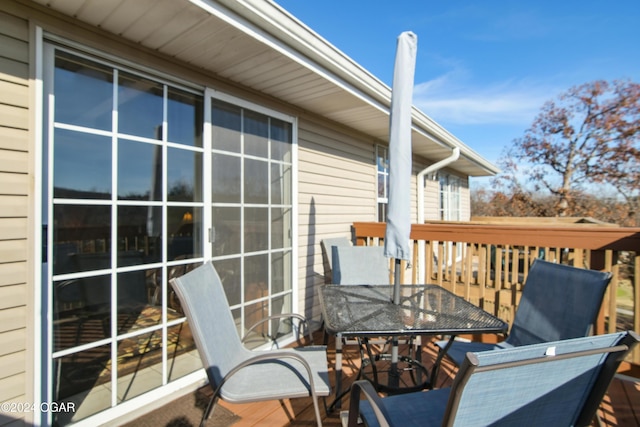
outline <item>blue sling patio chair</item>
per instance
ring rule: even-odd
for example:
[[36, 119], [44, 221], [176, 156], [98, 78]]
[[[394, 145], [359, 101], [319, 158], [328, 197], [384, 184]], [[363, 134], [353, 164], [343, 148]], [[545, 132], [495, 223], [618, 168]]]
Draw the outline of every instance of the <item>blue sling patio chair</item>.
[[318, 426], [322, 425], [317, 397], [330, 395], [326, 346], [310, 346], [301, 348], [252, 351], [245, 348], [241, 342], [221, 281], [212, 263], [208, 262], [182, 276], [172, 279], [171, 283], [183, 308], [210, 385], [214, 392], [201, 420], [201, 427], [211, 414], [216, 402], [220, 398], [231, 403], [242, 403], [272, 400], [278, 400], [312, 396]]
[[468, 351], [475, 352], [588, 336], [596, 320], [608, 285], [612, 277], [610, 273], [578, 268], [536, 259], [532, 265], [525, 283], [520, 301], [509, 334], [505, 340], [497, 344], [444, 340], [435, 342], [439, 349], [439, 358], [445, 355], [459, 367]]
[[[620, 363], [639, 341], [640, 337], [634, 332], [615, 333], [483, 352], [468, 352], [455, 378], [452, 387], [422, 392], [417, 392], [381, 398], [367, 381], [358, 381], [353, 385], [348, 415], [348, 426], [356, 427], [359, 416], [368, 427], [381, 426], [461, 426], [465, 427], [488, 426], [542, 426], [549, 427], [586, 426], [590, 425]], [[367, 399], [360, 400], [362, 393]]]

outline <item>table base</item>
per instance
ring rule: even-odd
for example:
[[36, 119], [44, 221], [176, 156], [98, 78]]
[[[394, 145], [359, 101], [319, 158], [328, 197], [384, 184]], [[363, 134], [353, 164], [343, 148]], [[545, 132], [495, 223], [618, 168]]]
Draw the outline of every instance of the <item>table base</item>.
[[[392, 356], [388, 353], [376, 353], [371, 349], [372, 345], [368, 339], [360, 339], [360, 365], [357, 375], [356, 380], [364, 379], [370, 382], [377, 391], [389, 395], [407, 393], [427, 389], [432, 387], [428, 370], [422, 363], [420, 359], [421, 350], [420, 346], [416, 346], [417, 350], [415, 356], [408, 355], [398, 355], [398, 361], [395, 368], [395, 373], [391, 363]], [[350, 392], [350, 387], [342, 389], [342, 376], [340, 367], [342, 362], [342, 341], [339, 334], [336, 338], [336, 396], [333, 402], [326, 408], [328, 412], [332, 412], [335, 408], [341, 409], [341, 399]], [[406, 345], [411, 349], [414, 345], [414, 341], [411, 337]], [[382, 369], [377, 365], [381, 363], [385, 365]]]
[[[376, 391], [384, 393], [389, 395], [407, 393], [418, 391], [431, 388], [428, 370], [421, 362], [408, 356], [399, 356], [395, 369], [391, 366], [382, 372], [375, 366], [379, 362], [386, 362], [391, 364], [391, 354], [374, 355], [373, 361], [370, 359], [363, 360], [362, 373], [361, 377], [372, 383]], [[370, 378], [364, 370], [367, 366], [371, 366], [373, 378]], [[386, 373], [387, 378], [387, 382], [382, 381], [379, 376]], [[410, 380], [411, 384], [406, 384], [407, 378], [403, 379], [402, 376], [406, 377]]]

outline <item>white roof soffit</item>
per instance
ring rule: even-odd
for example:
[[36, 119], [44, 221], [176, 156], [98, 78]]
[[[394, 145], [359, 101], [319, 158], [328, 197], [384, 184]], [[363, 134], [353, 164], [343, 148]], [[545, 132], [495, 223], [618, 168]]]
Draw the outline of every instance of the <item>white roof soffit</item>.
[[[323, 116], [369, 135], [380, 141], [388, 141], [391, 88], [272, 1], [266, 0], [32, 0], [35, 2], [175, 59], [293, 105], [305, 111]], [[449, 156], [454, 147], [460, 147], [461, 157], [449, 167], [469, 176], [495, 175], [499, 169], [464, 144], [418, 109], [414, 108], [412, 141], [414, 154], [435, 162]], [[391, 68], [394, 58], [389, 58]]]

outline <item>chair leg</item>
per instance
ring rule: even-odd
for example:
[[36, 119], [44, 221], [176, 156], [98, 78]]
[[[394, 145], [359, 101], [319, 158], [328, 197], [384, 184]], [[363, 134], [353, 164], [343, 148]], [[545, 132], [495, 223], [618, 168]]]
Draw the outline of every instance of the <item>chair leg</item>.
[[318, 427], [322, 427], [322, 420], [319, 407], [318, 400], [317, 398], [312, 396], [314, 408], [316, 419], [317, 425]]
[[329, 334], [328, 333], [324, 327], [324, 321], [323, 319], [320, 327], [323, 332], [323, 345], [328, 345], [329, 338]]
[[285, 413], [289, 421], [289, 423], [292, 423], [295, 419], [295, 413], [289, 411], [289, 409], [288, 409], [284, 399], [279, 399], [279, 402], [281, 407]]
[[200, 427], [204, 427], [207, 420], [210, 418], [214, 411], [216, 402], [217, 402], [217, 396], [215, 393], [211, 398], [204, 412], [200, 423]]
[[[316, 419], [317, 425], [318, 427], [322, 427], [322, 420], [319, 407], [317, 395], [316, 397], [314, 392], [311, 397], [313, 401], [314, 411]], [[285, 412], [288, 418], [290, 423], [294, 422], [295, 418], [295, 414], [290, 413], [283, 399], [279, 400], [281, 406]], [[327, 411], [326, 399], [324, 402], [325, 406], [325, 411]]]
[[605, 425], [600, 416], [596, 410], [596, 414], [594, 416], [594, 421], [598, 427], [605, 427]]

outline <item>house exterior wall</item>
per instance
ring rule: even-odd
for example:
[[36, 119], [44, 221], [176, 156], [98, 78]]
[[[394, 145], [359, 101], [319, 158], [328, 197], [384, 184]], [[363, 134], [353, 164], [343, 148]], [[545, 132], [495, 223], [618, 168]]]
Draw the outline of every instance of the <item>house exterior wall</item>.
[[461, 180], [461, 185], [460, 189], [461, 197], [461, 221], [470, 221], [471, 217], [470, 192], [469, 181], [468, 177], [462, 177]]
[[[299, 175], [298, 182], [299, 230], [298, 257], [300, 293], [298, 307], [306, 309], [305, 315], [318, 320], [319, 310], [315, 288], [324, 283], [324, 271], [320, 242], [326, 238], [342, 236], [350, 237], [351, 225], [355, 222], [377, 221], [377, 182], [375, 158], [375, 145], [383, 143], [344, 129], [333, 128], [316, 120], [301, 118], [299, 122]], [[425, 197], [425, 220], [439, 220], [439, 184], [437, 180], [427, 180], [424, 191]], [[418, 202], [417, 191], [417, 174], [433, 162], [420, 158], [414, 158], [412, 170], [410, 200], [413, 221], [417, 221]], [[454, 174], [460, 181], [461, 213], [462, 220], [468, 220], [470, 216], [469, 178], [444, 168], [443, 173]], [[410, 272], [405, 276], [410, 277]]]
[[[34, 376], [33, 331], [37, 330], [34, 297], [36, 287], [34, 269], [40, 268], [30, 256], [38, 244], [34, 230], [41, 228], [34, 215], [35, 182], [41, 179], [40, 172], [35, 172], [36, 154], [31, 147], [40, 147], [41, 141], [35, 140], [36, 113], [33, 101], [35, 90], [30, 74], [36, 65], [31, 59], [33, 48], [33, 25], [42, 26], [45, 30], [86, 46], [102, 50], [109, 54], [140, 61], [145, 67], [173, 75], [195, 84], [216, 88], [231, 94], [298, 117], [298, 189], [296, 202], [298, 206], [298, 307], [318, 320], [319, 314], [315, 287], [324, 282], [320, 242], [324, 237], [349, 236], [351, 224], [358, 221], [376, 221], [377, 185], [375, 158], [375, 145], [382, 142], [316, 117], [306, 115], [289, 106], [203, 74], [180, 64], [172, 63], [113, 37], [106, 38], [96, 30], [83, 25], [70, 25], [70, 19], [45, 15], [40, 11], [10, 1], [0, 3], [0, 402], [33, 402]], [[438, 181], [428, 181], [425, 190], [426, 219], [437, 219]], [[8, 418], [0, 414], [0, 425], [18, 425], [29, 422], [30, 414], [13, 414], [24, 419]], [[414, 159], [412, 189], [416, 188], [416, 172], [431, 164], [425, 159]], [[462, 210], [468, 212], [468, 179], [462, 177]], [[412, 217], [417, 218], [417, 195], [411, 191]]]
[[[439, 213], [440, 206], [439, 193], [439, 180], [428, 177], [425, 181], [424, 193], [425, 197], [424, 217], [426, 221], [435, 221], [440, 220]], [[461, 175], [447, 168], [438, 171], [439, 174], [444, 174], [452, 176], [458, 179], [460, 198], [460, 221], [469, 221], [471, 216], [470, 195], [469, 177]]]
[[[29, 196], [31, 177], [29, 173], [29, 127], [31, 110], [29, 104], [29, 25], [27, 21], [13, 15], [0, 11], [0, 402], [22, 402], [31, 400], [28, 363], [31, 356], [28, 352], [28, 335], [31, 307], [28, 276], [28, 248], [32, 241], [28, 231]], [[18, 423], [25, 414], [0, 414], [0, 425]]]
[[299, 238], [298, 249], [299, 267], [298, 278], [301, 289], [299, 296], [299, 307], [306, 307], [305, 315], [317, 318], [319, 314], [315, 287], [324, 282], [320, 241], [324, 238], [335, 236], [347, 236], [350, 232], [350, 225], [355, 221], [376, 221], [376, 173], [374, 157], [375, 153], [374, 144], [357, 135], [344, 131], [330, 129], [316, 121], [302, 118], [299, 122], [299, 170], [298, 174]]
[[424, 216], [425, 220], [438, 220], [439, 218], [438, 214], [439, 206], [438, 191], [439, 193], [439, 185], [438, 181], [433, 179], [427, 178], [425, 182], [425, 209]]

